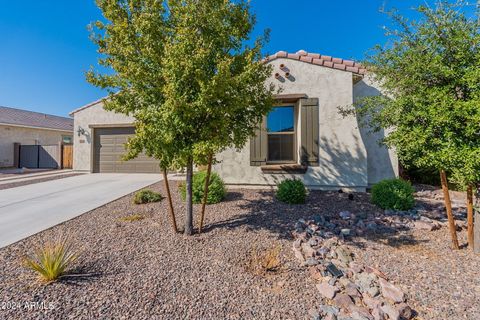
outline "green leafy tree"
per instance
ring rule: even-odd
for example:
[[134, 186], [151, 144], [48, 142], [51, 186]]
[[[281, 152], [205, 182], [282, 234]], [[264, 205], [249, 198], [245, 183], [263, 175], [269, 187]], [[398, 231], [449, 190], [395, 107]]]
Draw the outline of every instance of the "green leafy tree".
[[194, 163], [206, 164], [213, 154], [231, 146], [242, 147], [253, 133], [258, 124], [271, 107], [273, 88], [264, 84], [271, 71], [261, 60], [261, 50], [264, 38], [260, 38], [250, 46], [246, 45], [256, 22], [247, 1], [207, 0], [96, 0], [107, 22], [96, 21], [92, 37], [103, 56], [99, 65], [109, 68], [112, 72], [100, 73], [93, 70], [87, 74], [87, 80], [94, 85], [109, 90], [109, 97], [105, 101], [105, 109], [135, 116], [136, 134], [129, 142], [127, 159], [143, 152], [158, 159], [163, 169], [186, 167], [186, 209], [185, 234], [193, 233], [192, 176]]
[[386, 47], [377, 46], [366, 62], [371, 76], [383, 89], [384, 95], [362, 99], [353, 109], [341, 111], [348, 113], [356, 113], [375, 130], [388, 128], [390, 133], [382, 140], [386, 145], [395, 149], [402, 164], [434, 168], [440, 171], [454, 249], [459, 248], [448, 191], [446, 172], [453, 172], [470, 184], [478, 180], [478, 171], [480, 165], [480, 52], [479, 21], [470, 13], [472, 7], [463, 2], [451, 3], [442, 0], [433, 8], [426, 5], [416, 8], [422, 17], [417, 21], [411, 21], [394, 12], [389, 12], [395, 26], [393, 30], [386, 30], [390, 40]]

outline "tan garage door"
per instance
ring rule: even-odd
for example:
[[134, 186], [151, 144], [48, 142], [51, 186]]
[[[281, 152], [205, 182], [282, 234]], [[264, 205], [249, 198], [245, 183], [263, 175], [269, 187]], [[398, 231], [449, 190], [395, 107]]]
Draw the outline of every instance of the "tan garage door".
[[94, 128], [94, 172], [107, 173], [160, 173], [159, 161], [141, 154], [135, 159], [127, 161], [122, 161], [122, 157], [126, 152], [125, 145], [128, 139], [128, 137], [134, 134], [134, 127], [121, 127], [117, 128]]

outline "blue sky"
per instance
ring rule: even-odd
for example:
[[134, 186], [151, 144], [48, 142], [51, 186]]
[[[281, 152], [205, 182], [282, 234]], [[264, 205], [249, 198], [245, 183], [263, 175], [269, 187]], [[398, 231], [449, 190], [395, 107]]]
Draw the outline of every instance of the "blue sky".
[[[44, 1], [32, 0], [16, 1], [0, 0], [0, 105], [65, 116], [74, 109], [104, 96], [105, 94], [85, 81], [84, 72], [97, 62], [96, 48], [89, 40], [86, 26], [91, 22], [102, 17], [93, 0], [48, 0]], [[379, 13], [379, 8], [386, 3], [387, 7], [396, 7], [408, 16], [412, 14], [410, 8], [425, 1], [409, 0], [339, 0], [335, 1], [317, 0], [252, 0], [253, 11], [257, 16], [257, 34], [266, 28], [271, 28], [271, 40], [265, 49], [265, 53], [273, 53], [280, 50], [295, 52], [300, 49], [345, 58], [362, 59], [367, 51], [376, 44], [385, 42], [382, 28], [387, 22], [386, 17]]]

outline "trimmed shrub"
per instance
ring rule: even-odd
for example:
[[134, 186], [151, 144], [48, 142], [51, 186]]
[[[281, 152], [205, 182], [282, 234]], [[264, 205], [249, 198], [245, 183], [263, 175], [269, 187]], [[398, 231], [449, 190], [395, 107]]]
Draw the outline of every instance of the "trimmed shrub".
[[414, 190], [410, 182], [400, 179], [387, 179], [381, 181], [373, 186], [372, 190], [372, 194], [371, 201], [378, 206], [383, 209], [403, 210], [407, 210], [411, 209], [414, 205], [415, 201], [413, 196]]
[[164, 198], [160, 194], [155, 192], [151, 190], [140, 190], [135, 194], [134, 199], [134, 203], [137, 204], [142, 204], [156, 202], [160, 201]]
[[286, 179], [278, 184], [277, 187], [278, 188], [276, 194], [277, 199], [285, 203], [292, 204], [300, 204], [304, 203], [307, 195], [307, 191], [302, 181], [297, 179]]
[[36, 272], [41, 280], [45, 282], [50, 282], [55, 281], [66, 275], [69, 268], [77, 258], [77, 254], [73, 249], [72, 245], [65, 239], [64, 239], [51, 243], [45, 243], [43, 246], [39, 247], [33, 255], [24, 258], [24, 263], [25, 267]]
[[[211, 172], [209, 183], [208, 193], [207, 200], [207, 204], [213, 204], [221, 202], [225, 198], [226, 194], [226, 190], [225, 185], [223, 181], [217, 173]], [[204, 194], [204, 189], [207, 172], [205, 171], [199, 171], [193, 175], [192, 188], [192, 199], [193, 203], [198, 204], [202, 203]], [[186, 187], [185, 183], [181, 183], [179, 187], [182, 199], [185, 201], [186, 197]]]

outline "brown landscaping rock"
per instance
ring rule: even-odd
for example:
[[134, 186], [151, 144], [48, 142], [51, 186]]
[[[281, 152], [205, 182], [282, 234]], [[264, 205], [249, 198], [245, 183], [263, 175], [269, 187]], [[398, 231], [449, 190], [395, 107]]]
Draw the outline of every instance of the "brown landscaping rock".
[[380, 308], [382, 307], [377, 307], [372, 310], [372, 315], [374, 319], [375, 320], [384, 320], [386, 319], [384, 311]]
[[372, 273], [381, 278], [388, 280], [388, 278], [384, 273], [377, 269], [370, 266], [366, 266], [365, 268], [365, 272], [370, 273]]
[[387, 315], [388, 315], [389, 320], [400, 320], [400, 313], [393, 307], [389, 304], [384, 304], [380, 309]]
[[439, 229], [440, 227], [438, 224], [431, 222], [419, 220], [414, 222], [414, 227], [417, 229], [423, 230], [432, 231]]
[[315, 255], [315, 250], [309, 245], [311, 244], [306, 243], [302, 243], [301, 246], [301, 248], [305, 258], [314, 257]]
[[413, 312], [411, 308], [405, 303], [401, 303], [395, 306], [395, 307], [399, 314], [401, 319], [404, 320], [408, 320], [412, 318], [413, 316]]
[[297, 260], [303, 265], [305, 262], [304, 256], [303, 255], [300, 249], [296, 248], [297, 247], [293, 247], [294, 255]]
[[332, 314], [336, 316], [338, 315], [340, 311], [337, 307], [329, 305], [320, 305], [320, 310], [324, 316], [325, 315]]
[[350, 283], [345, 286], [345, 293], [350, 296], [353, 297], [362, 297], [362, 296], [358, 290], [356, 285], [352, 283]]
[[371, 273], [361, 273], [356, 275], [356, 277], [355, 282], [362, 292], [365, 292], [369, 294], [373, 297], [374, 297], [379, 294], [379, 290], [376, 284], [377, 282], [377, 277], [375, 274]]
[[318, 286], [316, 286], [318, 290], [322, 296], [328, 299], [333, 299], [335, 296], [337, 292], [339, 292], [338, 288], [329, 284], [325, 282], [321, 283], [316, 285]]
[[363, 301], [364, 303], [368, 308], [373, 310], [374, 309], [379, 308], [382, 304], [382, 302], [377, 299], [370, 297], [370, 295], [366, 294], [364, 294], [363, 297]]
[[344, 265], [348, 266], [349, 263], [353, 261], [350, 250], [349, 250], [345, 247], [338, 247], [335, 252], [336, 252], [339, 261], [341, 261]]
[[328, 314], [321, 320], [336, 320], [338, 319], [337, 316], [336, 316], [333, 314]]
[[374, 320], [374, 318], [367, 308], [354, 305], [355, 306], [351, 306], [350, 309], [349, 309], [351, 313], [353, 318], [355, 319], [370, 320]]
[[337, 294], [333, 300], [334, 300], [335, 305], [339, 307], [340, 308], [344, 308], [349, 310], [350, 307], [354, 305], [352, 298], [349, 295], [341, 293], [342, 294]]
[[398, 288], [384, 279], [379, 279], [379, 283], [381, 288], [382, 295], [387, 299], [392, 301], [396, 303], [404, 302], [405, 298], [405, 294]]
[[293, 243], [293, 247], [299, 249], [301, 249], [302, 239], [296, 239]]
[[350, 262], [349, 266], [354, 273], [358, 273], [362, 272], [364, 268], [363, 267], [363, 266], [359, 264], [352, 261], [353, 262]]
[[312, 266], [308, 268], [309, 273], [312, 278], [318, 281], [320, 281], [324, 278], [320, 270], [315, 266]]

